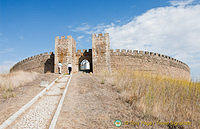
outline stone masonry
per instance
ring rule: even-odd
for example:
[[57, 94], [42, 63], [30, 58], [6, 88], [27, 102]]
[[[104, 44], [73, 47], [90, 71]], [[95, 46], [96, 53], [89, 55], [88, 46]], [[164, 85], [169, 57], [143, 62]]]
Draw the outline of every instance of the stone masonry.
[[97, 73], [100, 71], [110, 71], [122, 69], [131, 69], [134, 71], [145, 71], [157, 74], [168, 76], [175, 78], [180, 78], [190, 80], [190, 69], [187, 64], [168, 56], [152, 52], [145, 51], [118, 49], [114, 50], [110, 48], [109, 33], [103, 34], [92, 34], [92, 49], [86, 50], [87, 49], [81, 50], [76, 50], [76, 43], [72, 36], [67, 36], [67, 38], [62, 35], [60, 39], [58, 35], [55, 39], [55, 56], [52, 51], [51, 53], [46, 53], [30, 57], [24, 60], [19, 62], [11, 68], [10, 72], [20, 70], [29, 71], [33, 71], [41, 73], [52, 72], [58, 73], [58, 64], [60, 61], [63, 65], [63, 72], [66, 73], [67, 71], [67, 64], [71, 62], [72, 66], [73, 72], [77, 72], [80, 71], [80, 63], [85, 59], [90, 62], [90, 72]]
[[[73, 67], [74, 68], [75, 65], [76, 53], [76, 43], [74, 39], [73, 40], [72, 36], [67, 36], [67, 38], [64, 37], [66, 36], [62, 36], [60, 40], [58, 35], [55, 40], [55, 60], [54, 67], [55, 65], [54, 69], [55, 73], [58, 73], [58, 64], [60, 61], [63, 65], [62, 72], [67, 73], [67, 66], [70, 62], [71, 63]], [[74, 71], [74, 69], [73, 68], [73, 71]]]
[[44, 53], [30, 57], [27, 58], [19, 62], [13, 66], [10, 70], [10, 72], [18, 71], [20, 70], [27, 71], [31, 72], [32, 71], [40, 73], [45, 73], [50, 72], [50, 73], [54, 72], [54, 54], [53, 52], [47, 53], [48, 52]]
[[95, 35], [97, 34], [93, 34], [92, 37], [92, 54], [93, 68], [93, 72], [98, 72], [103, 70], [104, 71], [111, 71], [110, 56], [110, 47], [109, 34], [107, 33], [103, 36], [102, 34], [98, 34], [98, 36]]

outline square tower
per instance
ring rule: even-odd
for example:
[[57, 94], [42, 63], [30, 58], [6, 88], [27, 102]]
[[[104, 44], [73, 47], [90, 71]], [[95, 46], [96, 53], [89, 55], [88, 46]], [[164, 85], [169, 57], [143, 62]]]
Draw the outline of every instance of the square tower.
[[92, 34], [92, 54], [93, 68], [93, 72], [95, 73], [103, 70], [106, 71], [111, 71], [110, 58], [110, 45], [109, 34], [107, 33], [105, 33], [103, 37], [103, 34], [98, 34], [98, 36], [95, 35], [97, 34]]
[[58, 73], [58, 63], [61, 62], [63, 66], [62, 67], [62, 73], [67, 73], [68, 71], [67, 67], [68, 63], [71, 63], [72, 65], [72, 72], [74, 71], [73, 66], [75, 66], [76, 47], [76, 43], [74, 39], [73, 40], [72, 36], [67, 36], [67, 38], [64, 37], [66, 36], [61, 36], [61, 38], [60, 40], [58, 35], [55, 39], [55, 58], [54, 69], [55, 73]]

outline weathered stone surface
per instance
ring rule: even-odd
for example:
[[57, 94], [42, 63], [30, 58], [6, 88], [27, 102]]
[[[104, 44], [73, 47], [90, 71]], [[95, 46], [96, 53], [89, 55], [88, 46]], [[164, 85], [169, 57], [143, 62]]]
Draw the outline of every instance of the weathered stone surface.
[[[75, 68], [76, 50], [76, 43], [74, 39], [73, 40], [72, 36], [67, 36], [67, 40], [65, 37], [66, 36], [62, 36], [60, 40], [58, 36], [55, 39], [55, 65], [54, 69], [55, 73], [58, 73], [58, 64], [60, 61], [63, 65], [62, 70], [62, 72], [66, 73], [68, 72], [67, 67], [68, 63], [71, 63], [73, 68]], [[73, 71], [75, 70], [73, 69], [72, 69]]]
[[111, 70], [110, 57], [110, 47], [109, 34], [107, 33], [105, 33], [104, 36], [102, 34], [98, 34], [98, 36], [95, 35], [97, 34], [93, 34], [92, 37], [92, 56], [93, 68], [93, 72], [96, 72], [104, 70], [109, 71]]
[[[97, 34], [99, 35], [93, 34], [92, 37], [92, 49], [86, 50], [87, 49], [81, 50], [76, 50], [76, 43], [72, 36], [67, 36], [67, 40], [63, 35], [60, 40], [59, 37], [56, 37], [55, 42], [55, 59], [54, 58], [54, 54], [52, 53], [49, 54], [47, 53], [42, 54], [31, 57], [17, 63], [10, 71], [22, 70], [29, 71], [34, 71], [44, 73], [49, 71], [57, 73], [58, 71], [58, 67], [57, 65], [59, 61], [63, 64], [63, 70], [66, 74], [67, 70], [67, 64], [72, 62], [73, 72], [78, 72], [80, 69], [80, 63], [85, 59], [90, 62], [90, 71], [95, 73], [104, 70], [109, 71], [127, 68], [128, 69], [143, 71], [148, 71], [153, 73], [158, 74], [169, 76], [176, 78], [190, 79], [190, 69], [187, 64], [184, 63], [168, 56], [156, 53], [145, 51], [118, 49], [114, 50], [110, 49], [109, 33], [103, 34]], [[55, 60], [55, 64], [54, 61]]]
[[32, 71], [40, 73], [45, 73], [49, 72], [53, 73], [54, 71], [54, 56], [53, 52], [49, 52], [51, 53], [44, 53], [30, 57], [19, 62], [13, 66], [10, 70], [10, 72], [18, 71], [20, 70], [27, 71], [31, 72]]

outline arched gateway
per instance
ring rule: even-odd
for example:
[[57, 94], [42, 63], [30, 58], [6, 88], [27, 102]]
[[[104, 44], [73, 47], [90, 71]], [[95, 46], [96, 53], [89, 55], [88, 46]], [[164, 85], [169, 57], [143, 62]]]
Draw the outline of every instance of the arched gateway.
[[77, 63], [75, 64], [79, 65], [76, 67], [78, 67], [78, 71], [81, 71], [89, 73], [89, 72], [93, 72], [92, 56], [92, 49], [88, 49], [90, 50], [88, 51], [84, 49], [83, 51], [79, 50], [78, 50], [76, 54], [77, 58]]
[[82, 71], [88, 73], [90, 72], [90, 62], [87, 60], [86, 59], [82, 60], [79, 64], [79, 71]]

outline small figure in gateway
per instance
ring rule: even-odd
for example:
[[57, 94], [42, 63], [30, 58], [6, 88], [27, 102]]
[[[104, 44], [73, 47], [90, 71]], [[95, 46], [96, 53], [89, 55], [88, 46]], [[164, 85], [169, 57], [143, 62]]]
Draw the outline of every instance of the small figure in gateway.
[[62, 72], [62, 63], [60, 61], [58, 64], [58, 71], [60, 75]]
[[71, 74], [72, 68], [72, 64], [70, 63], [68, 64], [68, 68], [69, 76]]

